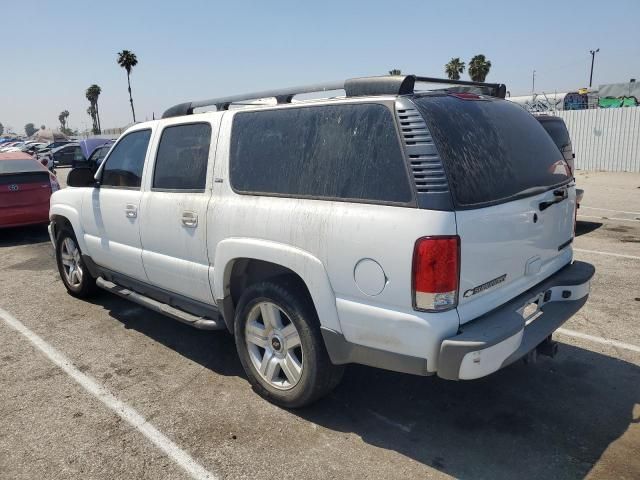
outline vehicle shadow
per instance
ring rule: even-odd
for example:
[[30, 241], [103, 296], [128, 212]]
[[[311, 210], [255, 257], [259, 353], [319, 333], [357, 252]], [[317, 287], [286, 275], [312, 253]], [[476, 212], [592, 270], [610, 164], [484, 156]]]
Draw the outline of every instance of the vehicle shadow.
[[577, 237], [591, 232], [600, 228], [603, 224], [599, 222], [594, 222], [578, 220], [576, 223], [576, 229], [575, 233]]
[[[377, 447], [392, 450], [457, 478], [482, 478], [493, 479], [584, 478], [610, 444], [623, 435], [631, 423], [640, 421], [633, 418], [633, 407], [640, 402], [640, 368], [632, 364], [594, 352], [563, 344], [556, 359], [541, 358], [533, 367], [518, 363], [487, 378], [468, 382], [448, 382], [435, 377], [423, 378], [357, 366], [350, 367], [340, 387], [328, 398], [294, 414], [332, 430], [355, 433], [368, 443]], [[636, 459], [635, 468], [640, 469], [640, 462]]]
[[49, 238], [46, 224], [30, 226], [0, 229], [0, 247], [15, 246], [26, 245], [40, 243], [49, 241]]
[[101, 293], [92, 299], [92, 303], [102, 306], [112, 318], [122, 323], [125, 328], [135, 330], [191, 360], [211, 370], [220, 375], [246, 377], [236, 353], [234, 338], [225, 331], [211, 331], [199, 330], [122, 299], [114, 295], [106, 293]]

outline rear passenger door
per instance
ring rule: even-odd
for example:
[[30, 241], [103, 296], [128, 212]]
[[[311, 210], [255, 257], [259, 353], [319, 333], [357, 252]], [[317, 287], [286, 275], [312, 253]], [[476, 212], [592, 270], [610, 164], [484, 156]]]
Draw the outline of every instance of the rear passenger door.
[[150, 282], [159, 288], [210, 304], [214, 303], [208, 276], [209, 263], [206, 244], [206, 215], [212, 187], [213, 160], [219, 121], [217, 116], [211, 121], [165, 124], [158, 133], [160, 139], [152, 161], [153, 170], [148, 177], [142, 204], [145, 214], [141, 222], [141, 237], [143, 248], [143, 263]]

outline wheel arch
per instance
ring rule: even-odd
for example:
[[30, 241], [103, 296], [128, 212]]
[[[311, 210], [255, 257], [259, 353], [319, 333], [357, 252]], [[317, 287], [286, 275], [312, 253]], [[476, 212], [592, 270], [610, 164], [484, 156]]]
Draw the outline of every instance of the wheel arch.
[[67, 205], [52, 205], [50, 210], [49, 217], [52, 224], [53, 234], [53, 238], [55, 239], [62, 226], [67, 225], [72, 229], [76, 237], [78, 245], [83, 252], [87, 252], [82, 229], [78, 211]]
[[319, 259], [306, 251], [292, 246], [271, 241], [244, 238], [242, 239], [228, 239], [219, 243], [216, 249], [214, 268], [210, 272], [214, 295], [222, 311], [228, 328], [232, 331], [238, 294], [238, 279], [242, 288], [252, 283], [284, 274], [292, 274], [299, 279], [308, 292], [318, 316], [321, 325], [341, 333], [334, 293], [324, 266]]

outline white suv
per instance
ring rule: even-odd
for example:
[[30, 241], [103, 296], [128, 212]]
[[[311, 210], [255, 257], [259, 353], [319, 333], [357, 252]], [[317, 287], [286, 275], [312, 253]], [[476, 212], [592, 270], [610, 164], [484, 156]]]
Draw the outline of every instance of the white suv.
[[[352, 79], [338, 85], [323, 85], [181, 104], [166, 111], [163, 119], [134, 125], [120, 137], [94, 176], [90, 169], [72, 169], [67, 182], [71, 187], [55, 193], [51, 199], [50, 234], [55, 247], [60, 274], [69, 293], [84, 298], [100, 287], [200, 329], [229, 329], [248, 377], [257, 392], [281, 406], [296, 407], [308, 404], [331, 390], [340, 380], [344, 364], [359, 363], [396, 371], [458, 380], [480, 378], [537, 351], [552, 354], [555, 345], [549, 336], [586, 302], [594, 267], [573, 260], [575, 187], [565, 161], [541, 125], [527, 112], [504, 99], [504, 85], [455, 82], [454, 88], [417, 92], [415, 83], [435, 81], [425, 77], [391, 76]], [[292, 102], [296, 94], [343, 88], [345, 96]], [[247, 105], [252, 99], [274, 97], [277, 105]], [[193, 113], [194, 108], [216, 105], [216, 112]]]

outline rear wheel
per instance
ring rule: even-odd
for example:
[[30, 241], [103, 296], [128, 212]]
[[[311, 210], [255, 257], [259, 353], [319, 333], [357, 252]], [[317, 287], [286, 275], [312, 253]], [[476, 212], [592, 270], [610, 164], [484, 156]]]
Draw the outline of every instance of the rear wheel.
[[235, 342], [243, 366], [253, 387], [261, 396], [278, 405], [290, 408], [302, 407], [309, 404], [330, 392], [339, 382], [343, 373], [343, 367], [333, 365], [330, 361], [322, 339], [316, 312], [305, 290], [301, 288], [295, 280], [282, 278], [276, 281], [266, 281], [248, 287], [242, 295], [236, 311], [235, 328]]
[[72, 295], [81, 298], [85, 298], [94, 294], [97, 289], [94, 279], [89, 272], [82, 258], [82, 253], [78, 245], [75, 235], [71, 229], [67, 227], [63, 227], [57, 237], [56, 244], [56, 257], [59, 273], [64, 284], [68, 292]]

